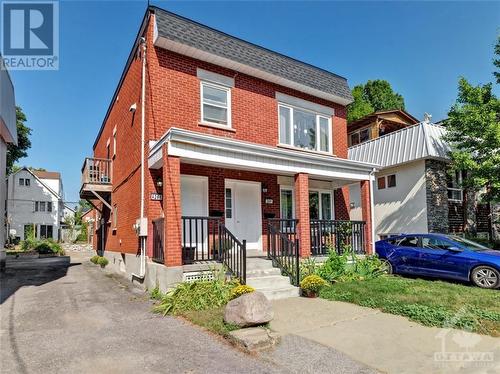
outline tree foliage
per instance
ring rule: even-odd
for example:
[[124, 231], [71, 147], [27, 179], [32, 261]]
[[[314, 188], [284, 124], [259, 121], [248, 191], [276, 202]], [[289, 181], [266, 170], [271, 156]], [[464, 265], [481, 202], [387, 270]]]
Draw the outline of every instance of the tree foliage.
[[403, 96], [393, 90], [389, 82], [385, 80], [370, 80], [365, 84], [358, 85], [353, 88], [352, 92], [354, 100], [348, 107], [348, 111], [347, 118], [348, 122], [352, 122], [372, 113], [377, 111], [397, 109], [405, 109], [404, 99]]
[[500, 200], [500, 100], [492, 93], [492, 84], [473, 86], [464, 78], [460, 78], [458, 86], [458, 96], [456, 102], [449, 111], [448, 118], [445, 122], [447, 130], [447, 139], [452, 147], [451, 155], [453, 170], [466, 170], [467, 174], [463, 182], [463, 187], [478, 191], [485, 188], [486, 194], [482, 197], [486, 201]]
[[7, 174], [10, 174], [13, 170], [15, 162], [22, 158], [28, 156], [27, 151], [31, 146], [31, 142], [29, 138], [31, 134], [32, 130], [24, 123], [27, 121], [26, 117], [21, 108], [17, 106], [16, 109], [16, 120], [18, 143], [17, 145], [12, 144], [8, 144], [7, 149]]
[[500, 84], [500, 41], [500, 36], [498, 36], [496, 44], [494, 48], [494, 52], [496, 57], [494, 57], [493, 62], [494, 65], [499, 71], [497, 71], [493, 72], [494, 75], [496, 79], [497, 84]]

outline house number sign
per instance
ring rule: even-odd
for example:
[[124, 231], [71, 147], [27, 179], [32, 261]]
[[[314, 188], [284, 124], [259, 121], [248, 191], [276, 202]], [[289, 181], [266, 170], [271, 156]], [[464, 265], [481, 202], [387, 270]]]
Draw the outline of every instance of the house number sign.
[[161, 194], [155, 193], [151, 193], [151, 197], [150, 195], [151, 200], [156, 201], [161, 201], [163, 199], [163, 195]]

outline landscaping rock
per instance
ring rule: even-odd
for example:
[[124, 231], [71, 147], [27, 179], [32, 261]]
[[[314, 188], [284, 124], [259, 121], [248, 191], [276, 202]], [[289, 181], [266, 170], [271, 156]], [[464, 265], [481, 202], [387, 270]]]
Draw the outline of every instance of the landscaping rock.
[[274, 316], [270, 303], [263, 293], [255, 291], [255, 292], [247, 293], [229, 302], [226, 306], [224, 314], [224, 321], [227, 323], [234, 324], [240, 327], [246, 327], [260, 325], [270, 322]]
[[259, 351], [266, 350], [274, 346], [279, 343], [280, 339], [279, 335], [267, 329], [259, 327], [254, 327], [238, 330], [233, 331], [228, 334], [233, 343], [250, 352], [254, 352]]

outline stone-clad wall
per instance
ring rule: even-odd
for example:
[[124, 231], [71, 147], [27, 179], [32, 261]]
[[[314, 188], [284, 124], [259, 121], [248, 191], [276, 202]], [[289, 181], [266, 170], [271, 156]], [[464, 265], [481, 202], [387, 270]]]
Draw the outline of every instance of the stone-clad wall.
[[447, 179], [446, 166], [445, 162], [434, 160], [425, 160], [426, 189], [427, 213], [428, 227], [428, 231], [431, 232], [447, 233], [449, 228], [448, 215]]

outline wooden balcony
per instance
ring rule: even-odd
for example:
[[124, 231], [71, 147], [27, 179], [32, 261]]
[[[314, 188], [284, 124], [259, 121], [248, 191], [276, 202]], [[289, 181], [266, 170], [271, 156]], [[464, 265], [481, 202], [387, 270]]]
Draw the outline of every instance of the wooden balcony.
[[107, 159], [93, 158], [86, 158], [82, 168], [82, 180], [80, 192], [80, 198], [90, 200], [92, 200], [104, 198], [112, 192], [111, 165], [111, 160]]

